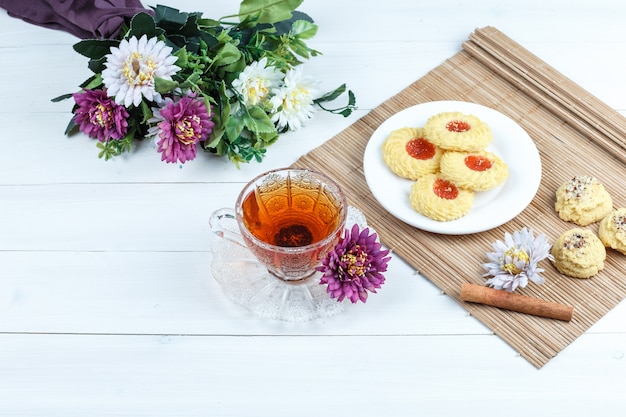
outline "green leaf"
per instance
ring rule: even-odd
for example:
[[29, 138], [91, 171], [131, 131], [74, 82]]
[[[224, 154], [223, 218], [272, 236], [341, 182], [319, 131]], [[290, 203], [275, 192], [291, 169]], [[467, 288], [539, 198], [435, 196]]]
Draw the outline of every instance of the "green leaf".
[[188, 65], [189, 59], [189, 53], [188, 53], [186, 48], [184, 46], [174, 53], [174, 54], [177, 58], [175, 65], [179, 66], [180, 68], [184, 68]]
[[236, 61], [231, 63], [231, 64], [224, 66], [223, 67], [223, 71], [230, 73], [240, 73], [246, 66], [246, 62], [245, 57], [241, 54], [240, 53], [240, 58]]
[[103, 57], [99, 59], [91, 59], [88, 63], [88, 68], [93, 72], [96, 74], [101, 73], [105, 68], [106, 57]]
[[98, 154], [98, 158], [105, 158], [105, 161], [109, 159], [111, 157], [109, 149], [101, 142], [97, 142], [96, 145], [97, 148], [101, 150]]
[[340, 86], [334, 90], [328, 93], [327, 93], [315, 100], [315, 103], [330, 101], [331, 101], [337, 98], [341, 95], [346, 91], [346, 85], [345, 83]]
[[262, 143], [266, 146], [271, 144], [278, 140], [279, 136], [279, 134], [275, 127], [272, 132], [260, 133], [259, 137], [262, 141]]
[[216, 28], [220, 26], [222, 24], [217, 20], [209, 18], [203, 18], [199, 16], [197, 22], [198, 22], [198, 26], [206, 29], [207, 28]]
[[87, 89], [87, 88], [91, 89], [95, 88], [93, 86], [96, 82], [102, 83], [102, 81], [101, 74], [95, 74], [80, 84], [79, 87], [82, 89]]
[[149, 106], [146, 102], [145, 100], [142, 100], [140, 104], [143, 117], [141, 123], [142, 124], [147, 124], [148, 120], [152, 118], [153, 114]]
[[129, 33], [127, 34], [127, 38], [134, 36], [140, 38], [144, 35], [146, 35], [148, 39], [155, 37], [159, 37], [166, 32], [162, 29], [156, 27], [153, 17], [146, 13], [138, 13], [133, 17], [131, 21]]
[[134, 140], [135, 132], [134, 130], [129, 130], [126, 135], [123, 139], [117, 141], [118, 145], [118, 155], [122, 153], [123, 152], [130, 152], [132, 148], [133, 140]]
[[327, 93], [318, 99], [314, 100], [314, 103], [324, 110], [330, 113], [335, 114], [339, 114], [347, 118], [356, 108], [356, 98], [354, 94], [351, 90], [348, 90], [348, 102], [345, 106], [334, 109], [329, 109], [324, 107], [321, 103], [330, 101], [334, 100], [343, 94], [346, 90], [346, 85], [342, 84], [341, 86], [331, 92]]
[[225, 132], [228, 138], [234, 139], [239, 137], [244, 128], [244, 122], [242, 118], [236, 115], [232, 115], [228, 119], [226, 123], [226, 127]]
[[198, 24], [198, 20], [199, 16], [195, 14], [188, 14], [186, 20], [180, 29], [180, 33], [185, 35], [192, 36], [199, 34], [200, 30]]
[[163, 79], [164, 78], [155, 77], [155, 90], [159, 93], [167, 93], [179, 87], [179, 83], [175, 81]]
[[268, 115], [261, 107], [257, 106], [251, 106], [243, 116], [243, 122], [246, 128], [253, 132], [257, 134], [266, 133], [272, 133], [276, 131], [275, 126]]
[[296, 20], [292, 26], [291, 35], [300, 39], [310, 39], [312, 38], [317, 34], [318, 26], [311, 22], [304, 20]]
[[194, 89], [201, 78], [200, 74], [196, 72], [194, 72], [181, 83], [179, 85], [180, 88], [184, 90], [189, 89]]
[[54, 98], [50, 100], [53, 102], [60, 102], [73, 97], [72, 93], [68, 93]]
[[258, 16], [258, 23], [262, 24], [267, 23], [271, 24], [292, 18], [292, 13], [296, 8], [302, 4], [303, 0], [243, 0], [240, 5], [239, 16], [240, 20], [244, 20], [249, 17], [254, 17]]
[[110, 53], [110, 48], [119, 46], [120, 41], [116, 40], [103, 40], [92, 39], [81, 41], [73, 45], [73, 49], [80, 54], [89, 58], [97, 60], [104, 58], [108, 54]]
[[289, 43], [289, 47], [293, 52], [295, 54], [308, 59], [311, 55], [316, 56], [318, 52], [309, 48], [305, 43], [297, 38], [293, 38]]
[[295, 10], [294, 10], [290, 19], [283, 21], [277, 22], [273, 25], [276, 31], [276, 35], [278, 36], [290, 33], [292, 29], [293, 23], [300, 20], [307, 21], [313, 24], [313, 19], [305, 13]]
[[213, 113], [212, 120], [215, 124], [211, 134], [205, 143], [204, 149], [210, 148], [217, 150], [218, 155], [223, 155], [224, 149], [221, 145], [223, 142], [222, 140], [231, 111], [231, 107], [229, 99], [227, 95], [225, 82], [222, 81], [218, 88], [218, 93], [216, 98], [217, 102], [216, 106], [212, 109]]
[[[171, 47], [176, 51], [187, 46], [194, 42], [189, 42], [185, 36], [176, 34], [168, 34], [166, 37], [166, 44]], [[189, 49], [197, 50], [197, 45], [190, 47]]]
[[168, 31], [174, 29], [174, 30], [179, 29], [184, 26], [187, 21], [188, 17], [188, 13], [181, 12], [177, 9], [167, 6], [162, 5], [158, 5], [154, 8], [155, 12], [154, 17], [154, 21], [161, 27]]
[[70, 135], [78, 131], [78, 125], [76, 125], [74, 121], [74, 117], [72, 117], [69, 122], [65, 130], [64, 134], [69, 136]]
[[225, 43], [222, 47], [218, 49], [215, 58], [215, 63], [219, 66], [223, 66], [231, 64], [237, 62], [241, 57], [241, 52], [237, 47], [230, 43]]
[[218, 43], [214, 35], [218, 30], [218, 22], [208, 19], [201, 19], [201, 13], [196, 12], [192, 13], [181, 12], [177, 9], [160, 5], [155, 8], [155, 15], [154, 20], [157, 27], [165, 30], [167, 40], [168, 44], [176, 49], [186, 46], [187, 50], [194, 53], [199, 53], [201, 46], [201, 41], [212, 47]]
[[102, 74], [98, 73], [91, 77], [82, 84], [80, 86], [81, 88], [86, 89], [95, 89], [102, 85], [103, 81], [102, 80]]
[[349, 90], [348, 93], [349, 99], [348, 101], [348, 105], [340, 111], [338, 113], [345, 117], [348, 117], [356, 108], [357, 110], [356, 104], [356, 100], [355, 96], [353, 92]]
[[218, 44], [218, 40], [215, 34], [210, 33], [205, 31], [203, 31], [199, 34], [199, 38], [209, 47], [207, 48], [213, 48]]
[[96, 147], [101, 150], [98, 155], [99, 158], [104, 158], [106, 161], [116, 156], [120, 155], [124, 152], [129, 152], [131, 151], [135, 133], [134, 129], [130, 129], [124, 138], [117, 140], [111, 140], [104, 142], [97, 141]]

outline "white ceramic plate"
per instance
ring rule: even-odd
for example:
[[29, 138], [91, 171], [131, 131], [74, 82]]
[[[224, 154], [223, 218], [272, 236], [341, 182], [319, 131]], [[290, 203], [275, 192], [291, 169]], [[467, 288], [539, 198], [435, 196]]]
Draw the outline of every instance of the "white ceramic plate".
[[[514, 218], [528, 206], [536, 194], [541, 180], [541, 160], [535, 144], [526, 132], [516, 123], [506, 116], [490, 108], [478, 104], [458, 101], [435, 101], [417, 105], [398, 112], [380, 125], [373, 134], [368, 143], [364, 155], [364, 173], [369, 187], [376, 199], [389, 213], [410, 225], [423, 230], [443, 234], [471, 234], [495, 228]], [[397, 177], [383, 161], [381, 149], [383, 142], [392, 131], [404, 127], [422, 127], [428, 118], [438, 113], [453, 111], [475, 115], [490, 126], [494, 139], [487, 149], [500, 157], [508, 165], [509, 176], [503, 184], [496, 188], [483, 192], [476, 193], [474, 205], [468, 214], [459, 219], [446, 222], [435, 221], [418, 213], [410, 206], [409, 195], [413, 181]]]

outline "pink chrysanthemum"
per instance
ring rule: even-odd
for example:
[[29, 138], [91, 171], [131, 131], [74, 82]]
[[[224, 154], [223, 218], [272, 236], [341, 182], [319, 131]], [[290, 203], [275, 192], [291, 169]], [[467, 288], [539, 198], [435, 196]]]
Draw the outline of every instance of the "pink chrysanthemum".
[[185, 96], [176, 101], [166, 99], [165, 106], [159, 109], [154, 109], [154, 118], [150, 119], [149, 123], [157, 123], [149, 131], [149, 135], [158, 137], [157, 142], [158, 150], [162, 155], [161, 159], [169, 163], [184, 162], [194, 159], [197, 153], [197, 145], [201, 142], [206, 140], [215, 125], [211, 120], [211, 116], [203, 100], [190, 96]]
[[316, 269], [323, 273], [319, 284], [327, 284], [327, 291], [332, 298], [336, 298], [340, 301], [347, 297], [353, 304], [360, 300], [365, 303], [369, 292], [375, 293], [385, 281], [383, 274], [387, 269], [389, 250], [381, 250], [382, 246], [377, 240], [378, 236], [374, 233], [370, 234], [369, 227], [360, 231], [356, 223], [351, 230], [347, 230], [334, 249], [323, 259], [322, 264]]
[[83, 90], [83, 91], [72, 95], [78, 107], [74, 110], [74, 122], [82, 132], [92, 138], [96, 138], [102, 142], [106, 142], [112, 139], [117, 141], [127, 135], [129, 114], [123, 106], [117, 104], [108, 96], [106, 90]]

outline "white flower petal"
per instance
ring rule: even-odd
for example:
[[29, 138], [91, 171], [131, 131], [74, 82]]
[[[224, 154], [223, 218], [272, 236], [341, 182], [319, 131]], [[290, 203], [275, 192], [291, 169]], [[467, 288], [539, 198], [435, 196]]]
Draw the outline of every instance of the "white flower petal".
[[551, 259], [550, 246], [545, 235], [540, 235], [535, 239], [533, 229], [524, 228], [519, 231], [515, 231], [513, 234], [505, 233], [504, 244], [497, 240], [492, 246], [494, 251], [487, 254], [487, 258], [492, 262], [483, 264], [483, 268], [489, 271], [483, 276], [493, 276], [487, 281], [487, 285], [491, 285], [495, 288], [513, 291], [519, 287], [525, 287], [529, 280], [538, 284], [542, 284], [546, 281], [538, 274], [544, 270], [536, 265], [545, 258]]
[[135, 37], [121, 41], [119, 47], [112, 47], [104, 65], [105, 69], [102, 74], [104, 84], [110, 91], [109, 95], [115, 95], [117, 103], [123, 103], [127, 107], [132, 104], [136, 106], [140, 105], [143, 97], [151, 101], [161, 100], [161, 96], [154, 89], [155, 77], [171, 80], [171, 76], [181, 69], [172, 64], [177, 61], [177, 57], [171, 55], [172, 48], [167, 46], [156, 37], [148, 39], [144, 34], [139, 40]]
[[133, 36], [128, 41], [128, 45], [127, 47], [129, 51], [136, 51], [138, 48], [138, 40], [137, 38]]
[[[152, 51], [156, 56], [156, 53], [159, 51], [154, 51], [154, 48], [157, 43], [158, 39], [155, 37], [149, 39], [142, 49], [145, 50], [152, 50]], [[161, 42], [160, 42], [161, 44], [163, 43]]]
[[128, 91], [130, 92], [132, 91], [133, 96], [132, 97], [132, 102], [134, 106], [138, 106], [141, 104], [142, 98], [142, 93], [141, 88], [136, 88]]
[[117, 93], [118, 93], [120, 89], [120, 85], [118, 84], [112, 84], [107, 90], [107, 95], [110, 97], [115, 97]]
[[153, 89], [147, 86], [143, 86], [140, 90], [141, 95], [142, 95], [147, 99], [151, 101], [153, 101], [154, 94], [156, 93]]
[[241, 96], [244, 106], [259, 105], [265, 102], [270, 96], [272, 92], [279, 84], [283, 76], [282, 72], [272, 66], [266, 68], [267, 58], [264, 57], [260, 60], [252, 63], [246, 67], [232, 83], [233, 89]]
[[[148, 39], [147, 40], [147, 35], [144, 34], [136, 43], [135, 48], [137, 51], [142, 52], [145, 50], [145, 47], [147, 43]], [[131, 46], [132, 44], [132, 40], [135, 39], [136, 41], [136, 38], [134, 37], [132, 38], [131, 39]]]

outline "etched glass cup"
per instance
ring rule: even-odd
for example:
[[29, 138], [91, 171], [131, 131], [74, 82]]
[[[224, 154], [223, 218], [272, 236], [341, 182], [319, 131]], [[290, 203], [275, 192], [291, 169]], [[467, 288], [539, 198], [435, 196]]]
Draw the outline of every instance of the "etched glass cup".
[[345, 226], [348, 208], [345, 196], [337, 184], [322, 173], [304, 169], [284, 168], [267, 172], [255, 178], [246, 185], [238, 196], [234, 209], [224, 208], [213, 212], [210, 218], [210, 224], [213, 232], [220, 236], [246, 246], [271, 274], [285, 281], [294, 282], [305, 280], [315, 273], [315, 269], [321, 261], [337, 243]]

